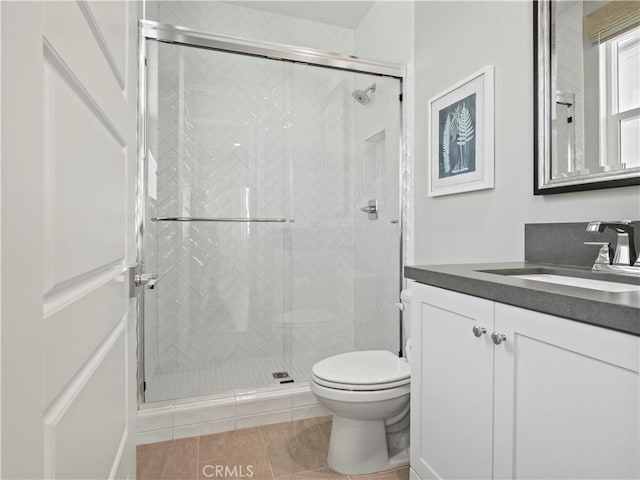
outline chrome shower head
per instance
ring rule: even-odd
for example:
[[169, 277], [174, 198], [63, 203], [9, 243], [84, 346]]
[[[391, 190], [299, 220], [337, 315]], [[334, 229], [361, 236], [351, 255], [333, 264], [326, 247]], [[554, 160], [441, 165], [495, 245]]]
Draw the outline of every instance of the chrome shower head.
[[359, 103], [363, 105], [366, 105], [370, 103], [371, 99], [368, 93], [374, 93], [376, 89], [376, 84], [374, 83], [366, 89], [364, 91], [360, 90], [356, 90], [352, 93], [352, 97]]
[[366, 105], [370, 103], [370, 97], [364, 92], [360, 90], [357, 90], [352, 93], [352, 97], [359, 103], [363, 105]]

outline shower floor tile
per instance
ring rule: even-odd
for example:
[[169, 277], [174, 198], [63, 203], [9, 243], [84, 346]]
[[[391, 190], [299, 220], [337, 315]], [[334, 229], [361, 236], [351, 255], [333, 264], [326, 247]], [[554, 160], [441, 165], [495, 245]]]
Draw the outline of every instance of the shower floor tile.
[[216, 434], [137, 446], [137, 480], [189, 480], [215, 478], [251, 478], [255, 480], [316, 479], [393, 480], [408, 480], [409, 472], [407, 468], [372, 475], [348, 476], [340, 474], [327, 467], [326, 458], [331, 427], [331, 417], [327, 416], [238, 430]]
[[278, 355], [263, 357], [236, 359], [212, 363], [208, 365], [165, 372], [160, 371], [146, 379], [147, 388], [145, 394], [145, 402], [155, 402], [208, 395], [231, 393], [237, 390], [252, 389], [280, 385], [280, 381], [273, 378], [271, 373], [286, 370], [295, 382], [304, 382], [309, 380], [312, 366], [321, 359], [326, 358], [327, 354], [313, 352], [292, 355], [291, 360], [283, 363], [283, 355]]

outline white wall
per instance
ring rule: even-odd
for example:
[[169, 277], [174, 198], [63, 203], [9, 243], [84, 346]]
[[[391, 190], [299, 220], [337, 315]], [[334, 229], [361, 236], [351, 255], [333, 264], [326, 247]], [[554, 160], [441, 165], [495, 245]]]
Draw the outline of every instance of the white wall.
[[162, 2], [147, 2], [146, 18], [210, 33], [235, 36], [255, 40], [272, 42], [307, 47], [332, 52], [351, 53], [353, 48], [353, 30], [323, 23], [267, 12], [241, 6], [241, 2], [234, 4], [217, 1], [160, 1]]
[[[491, 261], [518, 261], [524, 258], [524, 223], [586, 221], [596, 219], [640, 219], [639, 186], [595, 191], [533, 197], [533, 10], [530, 2], [416, 2], [414, 18], [415, 40], [415, 173], [414, 180], [415, 264], [457, 263]], [[488, 64], [495, 65], [495, 189], [433, 198], [427, 197], [427, 100], [458, 81]]]
[[398, 1], [379, 1], [374, 4], [356, 28], [354, 37], [355, 53], [359, 57], [397, 63], [408, 64], [412, 58], [413, 40], [412, 28], [413, 20], [413, 2], [400, 0]]

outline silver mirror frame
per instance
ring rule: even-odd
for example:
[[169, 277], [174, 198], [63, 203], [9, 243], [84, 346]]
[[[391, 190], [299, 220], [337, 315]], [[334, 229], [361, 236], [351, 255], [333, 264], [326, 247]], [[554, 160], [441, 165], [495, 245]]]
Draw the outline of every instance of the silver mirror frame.
[[533, 0], [534, 66], [534, 195], [542, 195], [602, 189], [635, 185], [640, 185], [640, 169], [636, 168], [630, 170], [603, 172], [569, 178], [551, 179], [551, 145], [552, 133], [551, 129], [552, 107], [552, 79], [551, 26], [552, 0]]

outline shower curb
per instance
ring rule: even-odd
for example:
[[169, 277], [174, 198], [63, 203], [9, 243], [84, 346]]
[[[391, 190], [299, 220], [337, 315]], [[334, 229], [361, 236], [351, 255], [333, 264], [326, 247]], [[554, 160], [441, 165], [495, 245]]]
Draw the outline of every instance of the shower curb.
[[232, 395], [222, 396], [201, 397], [187, 401], [160, 402], [142, 405], [137, 412], [137, 445], [188, 437], [204, 435], [245, 428], [329, 415], [332, 413], [321, 405], [311, 391], [309, 383], [289, 388], [235, 391]]

